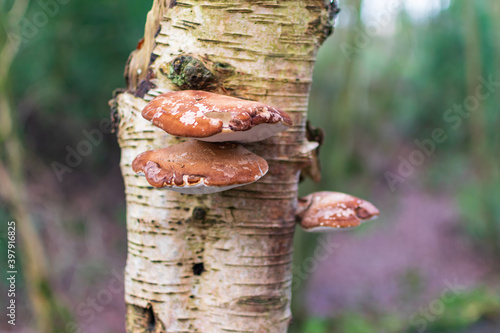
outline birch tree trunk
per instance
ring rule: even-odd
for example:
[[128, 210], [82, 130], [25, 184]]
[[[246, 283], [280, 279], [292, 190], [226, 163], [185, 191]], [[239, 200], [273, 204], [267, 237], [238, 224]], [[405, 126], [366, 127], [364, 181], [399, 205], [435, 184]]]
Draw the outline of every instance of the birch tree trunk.
[[[116, 93], [111, 105], [118, 130], [117, 135], [122, 152], [121, 166], [126, 188], [128, 240], [128, 256], [125, 277], [128, 332], [286, 332], [291, 319], [290, 306], [291, 295], [293, 240], [299, 173], [309, 157], [305, 150], [305, 121], [313, 68], [318, 47], [332, 31], [331, 22], [334, 5], [321, 0], [253, 1], [243, 0], [203, 1], [189, 0], [175, 1], [155, 0], [147, 19], [144, 40], [131, 55], [126, 69], [127, 89]], [[143, 177], [136, 176], [131, 169], [131, 162], [140, 152], [164, 147], [180, 141], [142, 119], [140, 111], [158, 90], [174, 90], [194, 88], [272, 104], [289, 113], [295, 125], [286, 132], [261, 142], [247, 145], [248, 149], [265, 158], [271, 167], [269, 173], [256, 183], [228, 191], [210, 195], [188, 195], [152, 188]]]

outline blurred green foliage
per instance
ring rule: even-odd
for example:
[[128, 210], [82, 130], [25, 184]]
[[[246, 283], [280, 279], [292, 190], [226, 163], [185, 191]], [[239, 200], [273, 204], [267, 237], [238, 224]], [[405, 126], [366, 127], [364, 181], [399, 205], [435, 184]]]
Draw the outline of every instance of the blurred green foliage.
[[[464, 1], [453, 1], [449, 8], [423, 21], [413, 22], [404, 11], [397, 13], [395, 31], [387, 35], [368, 35], [367, 42], [353, 54], [346, 57], [341, 45], [357, 45], [352, 40], [360, 37], [360, 31], [367, 31], [361, 19], [357, 18], [348, 25], [337, 28], [334, 35], [320, 51], [316, 68], [310, 106], [310, 117], [313, 124], [324, 126], [327, 139], [322, 150], [323, 180], [319, 186], [306, 184], [304, 193], [319, 189], [349, 190], [354, 194], [362, 195], [367, 182], [379, 181], [383, 186], [388, 186], [383, 172], [395, 169], [398, 155], [408, 160], [409, 151], [420, 150], [414, 141], [430, 139], [435, 128], [443, 128], [447, 137], [443, 143], [435, 143], [435, 149], [407, 180], [416, 179], [435, 189], [446, 187], [460, 192], [461, 207], [472, 207], [472, 211], [464, 208], [466, 226], [473, 222], [474, 228], [484, 228], [483, 236], [488, 233], [497, 235], [496, 241], [490, 239], [485, 246], [495, 247], [499, 244], [500, 216], [497, 208], [500, 204], [500, 187], [492, 184], [498, 184], [500, 159], [499, 149], [500, 137], [498, 130], [500, 123], [500, 91], [493, 91], [490, 96], [468, 115], [450, 121], [444, 114], [455, 105], [463, 105], [481, 83], [480, 76], [486, 80], [500, 81], [500, 40], [494, 37], [498, 27], [498, 6], [492, 1], [473, 3], [471, 12]], [[477, 40], [477, 48], [470, 51], [474, 56], [472, 60], [466, 57], [468, 34], [475, 34], [468, 39]], [[478, 23], [478, 31], [466, 30], [463, 22], [472, 15]], [[466, 76], [467, 69], [476, 67], [480, 69], [472, 79]], [[477, 137], [472, 123], [476, 123], [482, 134]], [[487, 147], [482, 152], [478, 146]], [[476, 241], [483, 243], [480, 236]]]
[[[26, 40], [12, 70], [12, 89], [15, 100], [27, 100], [48, 118], [60, 117], [67, 121], [71, 120], [82, 125], [81, 121], [94, 121], [108, 115], [107, 103], [113, 90], [124, 85], [122, 72], [128, 56], [142, 36], [145, 15], [151, 4], [146, 1], [133, 1], [124, 5], [122, 1], [111, 0], [109, 1], [70, 1], [66, 4], [57, 5], [58, 9], [46, 25], [38, 28], [35, 37]], [[32, 1], [26, 17], [27, 22], [33, 22], [34, 15], [43, 10], [39, 2]]]
[[[146, 14], [151, 6], [151, 1], [133, 1], [125, 3], [117, 0], [101, 1], [71, 1], [45, 0], [43, 1], [31, 1], [18, 31], [13, 36], [22, 37], [24, 41], [11, 69], [9, 91], [16, 104], [18, 121], [22, 125], [20, 129], [30, 152], [36, 153], [37, 157], [48, 164], [55, 160], [64, 160], [66, 145], [73, 146], [82, 139], [82, 130], [97, 128], [100, 120], [109, 117], [109, 107], [107, 103], [111, 98], [113, 90], [124, 86], [123, 72], [128, 56], [142, 36]], [[105, 140], [104, 144], [96, 147], [92, 159], [86, 159], [82, 170], [98, 170], [110, 164], [109, 151], [118, 151], [114, 140]], [[43, 15], [49, 18], [44, 22], [36, 19]], [[10, 8], [10, 3], [3, 3], [5, 9]], [[8, 18], [0, 16], [0, 21]]]
[[[395, 26], [375, 20], [385, 12], [374, 13], [375, 24], [383, 33], [370, 34], [370, 24], [361, 19], [360, 1], [344, 1], [344, 12], [340, 13], [340, 25], [322, 48], [318, 57], [310, 101], [309, 117], [313, 125], [324, 127], [326, 138], [321, 157], [323, 181], [318, 185], [307, 181], [301, 188], [302, 195], [319, 190], [338, 190], [365, 197], [377, 197], [366, 192], [376, 184], [391, 196], [397, 196], [405, 185], [415, 184], [432, 190], [456, 193], [457, 204], [462, 214], [462, 227], [472, 242], [497, 266], [500, 255], [500, 138], [499, 87], [467, 115], [460, 115], [451, 122], [444, 114], [456, 105], [466, 105], [467, 97], [475, 95], [475, 88], [482, 85], [480, 78], [500, 82], [500, 39], [498, 39], [500, 6], [493, 0], [477, 2], [451, 1], [450, 6], [427, 19], [415, 20], [404, 10], [394, 13]], [[374, 322], [365, 314], [336, 314], [334, 320], [308, 319], [299, 296], [294, 299], [294, 323], [292, 332], [401, 332], [409, 329], [408, 323], [385, 314], [379, 314]], [[492, 299], [483, 291], [475, 291], [450, 305], [444, 317], [431, 324], [429, 332], [456, 332], [471, 325], [486, 313]], [[385, 176], [386, 171], [397, 171], [399, 156], [407, 160], [412, 151], [421, 150], [414, 141], [432, 139], [432, 132], [438, 128], [445, 130], [446, 138], [442, 143], [435, 143], [434, 151], [425, 157], [425, 161], [391, 191]], [[297, 262], [311, 254], [317, 237], [298, 233], [296, 240], [302, 249]], [[471, 302], [476, 304], [476, 317], [469, 317], [458, 311]], [[342, 22], [344, 13], [348, 18]]]

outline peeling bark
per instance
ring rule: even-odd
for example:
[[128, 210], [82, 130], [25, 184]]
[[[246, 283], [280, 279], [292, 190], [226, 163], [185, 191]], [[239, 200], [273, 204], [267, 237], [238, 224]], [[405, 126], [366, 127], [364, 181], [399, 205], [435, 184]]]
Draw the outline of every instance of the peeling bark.
[[[132, 54], [126, 70], [128, 91], [118, 93], [112, 102], [115, 119], [119, 120], [117, 135], [122, 152], [121, 167], [126, 187], [128, 242], [128, 256], [125, 276], [128, 332], [286, 332], [291, 318], [290, 309], [293, 241], [299, 172], [311, 157], [304, 150], [306, 113], [313, 68], [318, 47], [331, 31], [330, 19], [335, 6], [322, 0], [291, 1], [202, 1], [188, 0], [167, 2], [156, 0], [146, 22], [144, 44]], [[256, 183], [221, 193], [209, 195], [188, 195], [152, 188], [143, 177], [136, 176], [131, 169], [132, 160], [140, 153], [150, 149], [158, 149], [180, 141], [142, 119], [140, 112], [149, 100], [159, 92], [180, 89], [200, 89], [271, 104], [290, 114], [295, 125], [286, 132], [261, 142], [245, 145], [248, 149], [266, 159], [270, 167], [268, 174]]]

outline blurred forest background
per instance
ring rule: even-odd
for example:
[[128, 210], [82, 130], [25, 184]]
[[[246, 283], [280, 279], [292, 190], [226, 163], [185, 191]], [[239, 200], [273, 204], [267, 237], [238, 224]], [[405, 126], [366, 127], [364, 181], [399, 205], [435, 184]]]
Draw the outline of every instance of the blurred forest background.
[[[297, 231], [293, 291], [294, 318], [290, 332], [312, 333], [427, 332], [500, 332], [500, 99], [500, 1], [433, 0], [419, 1], [343, 0], [334, 35], [325, 42], [318, 57], [308, 115], [313, 126], [323, 127], [326, 138], [321, 153], [323, 179], [319, 185], [307, 180], [301, 185], [301, 195], [320, 190], [336, 190], [359, 196], [376, 204], [382, 212], [380, 218], [353, 231], [319, 235]], [[122, 73], [128, 56], [142, 36], [144, 23], [152, 1], [0, 0], [0, 229], [2, 331], [37, 332], [36, 325], [49, 325], [51, 332], [124, 332], [123, 276], [126, 254], [124, 189], [118, 164], [120, 153], [115, 138], [105, 123], [109, 116], [108, 102], [114, 89], [124, 86]], [[14, 328], [7, 324], [5, 313], [8, 285], [6, 269], [7, 221], [17, 221], [17, 324]]]

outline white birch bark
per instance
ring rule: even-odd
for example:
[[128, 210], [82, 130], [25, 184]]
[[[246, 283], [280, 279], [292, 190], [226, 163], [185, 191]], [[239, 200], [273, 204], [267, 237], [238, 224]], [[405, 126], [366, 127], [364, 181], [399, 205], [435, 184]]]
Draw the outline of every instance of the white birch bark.
[[[122, 151], [121, 166], [126, 188], [128, 241], [126, 276], [127, 332], [286, 332], [291, 318], [290, 312], [293, 242], [299, 171], [309, 157], [304, 152], [304, 128], [313, 68], [318, 47], [331, 31], [330, 21], [333, 5], [322, 0], [254, 1], [233, 0], [209, 1], [182, 0], [169, 3], [155, 0], [152, 11], [148, 14], [145, 41], [141, 49], [134, 51], [126, 70], [128, 90], [117, 94], [111, 104], [118, 123], [118, 138]], [[151, 188], [144, 178], [136, 176], [131, 169], [131, 162], [140, 152], [164, 147], [179, 141], [142, 119], [140, 112], [146, 104], [144, 92], [149, 90], [152, 95], [155, 89], [175, 90], [182, 89], [201, 89], [272, 104], [289, 113], [295, 125], [282, 134], [246, 147], [266, 159], [271, 167], [269, 173], [259, 181], [250, 185], [213, 195], [187, 195]], [[190, 76], [171, 77], [172, 62], [183, 63], [178, 56], [190, 55], [187, 61], [200, 68]]]

